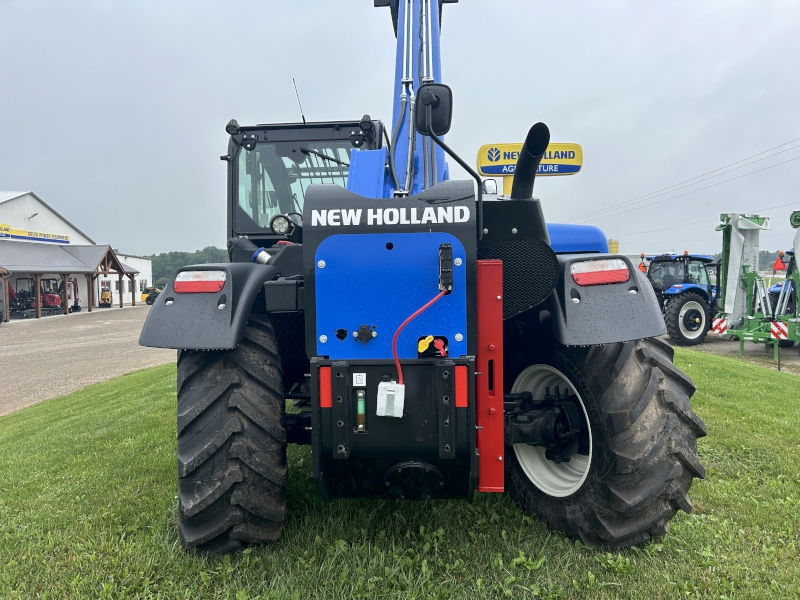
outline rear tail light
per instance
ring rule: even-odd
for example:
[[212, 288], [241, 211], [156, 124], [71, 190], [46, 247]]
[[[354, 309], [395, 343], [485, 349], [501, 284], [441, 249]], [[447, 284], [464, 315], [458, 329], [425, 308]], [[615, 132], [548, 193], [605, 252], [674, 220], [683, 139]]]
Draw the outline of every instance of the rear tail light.
[[227, 275], [225, 271], [217, 270], [205, 270], [203, 271], [183, 271], [178, 274], [173, 284], [173, 290], [177, 293], [213, 293], [220, 292], [223, 288], [225, 284]]
[[630, 272], [627, 265], [623, 259], [616, 258], [612, 259], [589, 260], [572, 263], [570, 270], [572, 277], [576, 284], [583, 286], [601, 285], [627, 282], [630, 278]]

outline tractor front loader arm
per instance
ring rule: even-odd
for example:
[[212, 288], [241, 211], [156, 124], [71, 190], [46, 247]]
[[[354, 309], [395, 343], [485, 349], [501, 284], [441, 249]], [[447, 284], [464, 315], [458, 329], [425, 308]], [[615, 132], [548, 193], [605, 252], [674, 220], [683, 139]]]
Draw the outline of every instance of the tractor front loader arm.
[[150, 311], [139, 338], [139, 344], [143, 346], [189, 350], [214, 350], [235, 348], [241, 341], [256, 298], [267, 283], [277, 279], [282, 272], [275, 266], [250, 263], [221, 263], [188, 266], [177, 269], [168, 284], [158, 296]]
[[560, 275], [554, 291], [548, 300], [555, 335], [558, 342], [568, 346], [607, 344], [656, 337], [667, 333], [655, 293], [647, 279], [625, 256], [605, 254], [563, 254], [557, 256]]

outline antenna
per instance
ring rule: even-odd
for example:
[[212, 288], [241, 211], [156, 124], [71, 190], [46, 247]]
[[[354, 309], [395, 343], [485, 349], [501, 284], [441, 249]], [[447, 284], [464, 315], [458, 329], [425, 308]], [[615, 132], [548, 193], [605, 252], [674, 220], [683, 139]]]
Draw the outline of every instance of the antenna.
[[299, 94], [297, 88], [295, 79], [293, 77], [293, 82], [298, 102], [299, 108], [300, 106], [301, 115], [304, 125], [306, 124], [306, 120], [304, 115], [303, 112], [302, 105], [300, 101]]

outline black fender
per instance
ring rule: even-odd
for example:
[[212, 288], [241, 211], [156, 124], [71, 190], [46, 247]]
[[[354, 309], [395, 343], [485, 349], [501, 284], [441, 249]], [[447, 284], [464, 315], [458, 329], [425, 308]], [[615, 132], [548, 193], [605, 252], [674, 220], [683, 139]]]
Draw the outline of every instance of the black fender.
[[[603, 254], [563, 254], [557, 256], [559, 267], [559, 280], [548, 301], [555, 337], [559, 343], [569, 346], [606, 344], [660, 336], [666, 334], [666, 328], [656, 295], [646, 276], [637, 269], [627, 257], [619, 255]], [[571, 265], [576, 261], [604, 259], [611, 258], [623, 260], [632, 275], [626, 283], [586, 286], [577, 285], [571, 275]]]
[[[241, 342], [247, 321], [256, 298], [267, 282], [280, 276], [280, 270], [273, 266], [250, 263], [220, 263], [181, 267], [174, 272], [167, 286], [158, 296], [151, 308], [139, 338], [139, 345], [162, 348], [203, 350], [233, 349]], [[227, 274], [223, 289], [217, 293], [174, 293], [173, 282], [179, 272], [197, 270], [224, 270]]]

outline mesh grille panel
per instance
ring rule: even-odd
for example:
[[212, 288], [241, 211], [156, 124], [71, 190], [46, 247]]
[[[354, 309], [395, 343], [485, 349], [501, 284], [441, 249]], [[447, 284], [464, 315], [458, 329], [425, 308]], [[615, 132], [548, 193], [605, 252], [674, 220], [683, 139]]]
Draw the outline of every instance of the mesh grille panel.
[[535, 306], [547, 298], [556, 285], [558, 278], [558, 265], [555, 255], [549, 246], [540, 240], [534, 238], [500, 239], [489, 251], [487, 258], [503, 260], [504, 319], [511, 317]]

